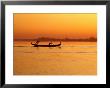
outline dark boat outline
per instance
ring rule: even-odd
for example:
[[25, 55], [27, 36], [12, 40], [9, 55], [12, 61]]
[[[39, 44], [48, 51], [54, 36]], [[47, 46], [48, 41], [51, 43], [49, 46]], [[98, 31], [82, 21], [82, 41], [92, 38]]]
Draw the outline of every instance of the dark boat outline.
[[60, 44], [52, 45], [41, 45], [33, 44], [31, 41], [31, 45], [34, 45], [34, 47], [56, 47], [61, 45], [61, 41]]

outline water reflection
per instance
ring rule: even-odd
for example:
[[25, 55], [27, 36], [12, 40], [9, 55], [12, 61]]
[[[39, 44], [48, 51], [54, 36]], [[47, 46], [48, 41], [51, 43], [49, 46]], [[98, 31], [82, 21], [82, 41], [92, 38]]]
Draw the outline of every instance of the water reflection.
[[[30, 42], [17, 41], [15, 42], [14, 43], [14, 75], [96, 75], [97, 73], [97, 51], [96, 42], [63, 42], [63, 45], [59, 47], [35, 47], [31, 46]], [[46, 42], [42, 43], [45, 44]]]

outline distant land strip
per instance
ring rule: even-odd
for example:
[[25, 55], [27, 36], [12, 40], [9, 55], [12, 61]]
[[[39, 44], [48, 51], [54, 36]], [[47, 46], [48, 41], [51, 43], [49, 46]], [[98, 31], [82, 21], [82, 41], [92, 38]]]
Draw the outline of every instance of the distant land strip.
[[81, 38], [77, 39], [64, 38], [64, 39], [51, 38], [43, 37], [39, 37], [41, 38], [31, 39], [14, 39], [14, 41], [38, 41], [36, 40], [43, 41], [73, 41], [86, 42], [96, 42], [97, 40], [97, 39], [93, 37], [82, 39]]

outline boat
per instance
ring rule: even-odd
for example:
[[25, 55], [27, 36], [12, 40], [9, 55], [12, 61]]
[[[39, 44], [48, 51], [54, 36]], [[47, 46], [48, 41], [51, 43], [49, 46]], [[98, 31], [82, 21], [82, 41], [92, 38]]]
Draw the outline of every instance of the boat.
[[35, 44], [31, 42], [31, 46], [32, 45], [35, 47], [56, 47], [61, 45], [61, 41], [59, 44], [53, 45], [54, 44], [50, 45], [41, 45]]

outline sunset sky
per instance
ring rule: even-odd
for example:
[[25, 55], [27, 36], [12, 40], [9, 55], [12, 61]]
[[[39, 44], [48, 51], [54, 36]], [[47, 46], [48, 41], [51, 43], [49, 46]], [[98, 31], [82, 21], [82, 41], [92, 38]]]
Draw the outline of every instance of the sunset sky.
[[14, 39], [34, 39], [39, 37], [43, 37], [60, 38], [82, 38], [95, 37], [96, 39], [97, 33], [97, 14], [93, 13], [95, 14], [83, 14], [69, 13], [63, 14], [57, 13], [59, 14], [55, 13], [48, 14], [44, 13], [28, 14], [24, 13], [26, 14], [20, 13], [22, 14], [18, 13], [19, 14], [15, 13], [14, 16]]

